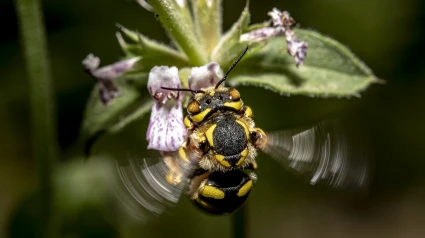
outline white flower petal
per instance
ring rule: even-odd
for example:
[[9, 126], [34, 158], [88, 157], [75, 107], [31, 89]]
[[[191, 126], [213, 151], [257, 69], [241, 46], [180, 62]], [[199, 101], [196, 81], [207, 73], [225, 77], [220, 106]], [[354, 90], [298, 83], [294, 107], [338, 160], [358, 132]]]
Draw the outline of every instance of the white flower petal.
[[[283, 26], [283, 20], [282, 16], [283, 14], [279, 9], [275, 8], [273, 8], [273, 10], [267, 14], [271, 17], [273, 26]], [[286, 11], [285, 13], [287, 13]]]
[[286, 30], [282, 27], [264, 27], [266, 28], [262, 28], [255, 30], [251, 31], [240, 36], [240, 41], [252, 41], [256, 42], [263, 41], [276, 36], [284, 35], [285, 31]]
[[99, 67], [100, 63], [100, 58], [93, 55], [94, 54], [89, 54], [83, 61], [82, 63], [86, 69], [91, 71], [95, 70]]
[[149, 142], [148, 149], [153, 149], [163, 151], [177, 151], [184, 141], [186, 139], [187, 133], [186, 129], [183, 123], [183, 117], [182, 102], [176, 102], [170, 101], [165, 104], [158, 102], [154, 104], [152, 108], [150, 121], [146, 136]]
[[181, 88], [180, 80], [178, 74], [178, 70], [176, 67], [160, 66], [155, 66], [149, 73], [148, 85], [148, 89], [153, 98], [158, 101], [164, 104], [167, 100], [172, 98], [176, 100], [181, 100], [182, 97], [180, 97], [181, 92], [162, 89], [161, 87], [177, 88]]
[[116, 62], [116, 63], [98, 68], [100, 63], [100, 59], [92, 54], [91, 54], [86, 57], [86, 58], [82, 63], [92, 76], [96, 78], [100, 78], [110, 80], [112, 80], [123, 75], [123, 74], [132, 69], [136, 62], [140, 60], [142, 58], [140, 57], [134, 57], [129, 59]]
[[220, 68], [219, 64], [215, 62], [212, 62], [208, 64], [200, 67], [193, 67], [190, 75], [188, 79], [189, 88], [193, 90], [199, 90], [203, 88], [205, 88], [216, 85], [217, 83], [222, 77], [218, 75]]

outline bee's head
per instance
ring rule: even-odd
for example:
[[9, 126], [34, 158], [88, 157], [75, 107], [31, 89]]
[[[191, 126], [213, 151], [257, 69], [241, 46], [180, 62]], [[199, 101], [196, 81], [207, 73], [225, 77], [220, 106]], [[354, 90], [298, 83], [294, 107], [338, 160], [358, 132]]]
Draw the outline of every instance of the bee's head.
[[222, 87], [217, 90], [213, 87], [211, 87], [201, 94], [198, 94], [191, 98], [187, 107], [187, 112], [191, 117], [193, 121], [198, 123], [202, 122], [205, 118], [218, 110], [234, 110], [239, 111], [243, 104], [239, 93], [236, 89], [232, 88], [228, 88]]
[[244, 51], [228, 70], [221, 80], [214, 86], [202, 90], [182, 89], [161, 87], [164, 89], [178, 91], [189, 91], [195, 94], [195, 96], [191, 98], [187, 107], [187, 111], [195, 123], [201, 123], [206, 118], [210, 115], [218, 110], [222, 109], [227, 110], [235, 110], [237, 111], [241, 109], [243, 105], [239, 92], [233, 88], [227, 88], [222, 86], [223, 82], [227, 79], [227, 77], [232, 70], [242, 58], [248, 50], [248, 46]]

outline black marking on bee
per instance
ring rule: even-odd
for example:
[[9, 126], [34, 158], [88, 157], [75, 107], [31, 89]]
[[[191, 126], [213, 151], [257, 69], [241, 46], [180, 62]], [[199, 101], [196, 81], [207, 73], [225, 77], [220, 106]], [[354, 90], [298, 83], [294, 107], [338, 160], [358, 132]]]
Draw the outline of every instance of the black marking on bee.
[[213, 96], [206, 94], [199, 102], [201, 108], [211, 108], [213, 112], [214, 111], [223, 108], [223, 104], [226, 102], [230, 102], [232, 101], [230, 98], [229, 94], [226, 92], [215, 92]]
[[238, 161], [240, 157], [240, 153], [245, 149], [247, 145], [247, 141], [246, 134], [244, 128], [240, 124], [236, 122], [235, 118], [229, 114], [223, 114], [225, 115], [220, 115], [214, 118], [214, 120], [217, 126], [213, 132], [213, 136], [214, 146], [215, 152], [224, 156], [225, 156], [225, 160], [229, 161], [232, 164]]

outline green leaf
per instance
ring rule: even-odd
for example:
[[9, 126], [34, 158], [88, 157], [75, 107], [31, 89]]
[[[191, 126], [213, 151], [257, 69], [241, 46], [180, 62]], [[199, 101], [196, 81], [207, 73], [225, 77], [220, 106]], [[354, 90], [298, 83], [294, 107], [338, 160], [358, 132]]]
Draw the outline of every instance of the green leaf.
[[221, 68], [228, 68], [247, 46], [247, 43], [240, 43], [239, 39], [241, 34], [247, 29], [250, 19], [250, 15], [248, 7], [246, 6], [238, 20], [225, 35], [221, 38], [219, 42], [212, 52], [212, 60], [220, 64]]
[[310, 96], [331, 97], [335, 96], [338, 97], [359, 96], [359, 92], [365, 89], [372, 83], [377, 81], [371, 70], [358, 59], [344, 46], [336, 41], [322, 35], [316, 32], [305, 30], [296, 30], [299, 39], [308, 42], [309, 46], [304, 64], [297, 68], [293, 58], [285, 51], [286, 43], [284, 37], [274, 38], [267, 42], [262, 49], [247, 55], [236, 68], [228, 82], [233, 86], [240, 85], [250, 85], [259, 86], [284, 94], [300, 94]]
[[126, 118], [123, 118], [115, 124], [110, 127], [107, 131], [108, 134], [111, 134], [116, 133], [120, 131], [126, 126], [131, 123], [137, 120], [139, 120], [146, 114], [151, 111], [152, 107], [154, 103], [154, 100], [146, 100], [142, 105], [133, 112], [125, 117]]
[[204, 48], [208, 55], [210, 55], [220, 38], [221, 34], [222, 17], [221, 10], [221, 0], [192, 0], [193, 9], [195, 25], [198, 36]]
[[176, 1], [166, 0], [152, 0], [148, 2], [153, 7], [157, 17], [167, 31], [175, 41], [181, 49], [185, 52], [188, 57], [191, 64], [196, 66], [200, 66], [205, 64], [208, 62], [206, 53], [203, 48], [196, 36], [194, 28], [193, 21], [191, 17], [187, 1], [181, 1], [185, 4], [182, 8]]
[[[114, 80], [115, 85], [119, 88], [121, 95], [111, 101], [110, 105], [106, 106], [102, 103], [99, 97], [99, 91], [97, 85], [93, 90], [85, 110], [82, 128], [80, 135], [80, 142], [84, 144], [86, 155], [90, 153], [91, 148], [100, 137], [109, 132], [115, 132], [125, 126], [126, 122], [134, 121], [137, 117], [141, 117], [148, 112], [146, 104], [142, 103], [152, 103], [150, 99], [143, 98], [138, 90], [134, 86], [129, 85], [122, 81], [123, 78], [119, 78]], [[144, 105], [141, 108], [140, 105]]]
[[117, 38], [124, 52], [130, 57], [141, 56], [142, 58], [136, 64], [139, 71], [148, 72], [155, 66], [160, 65], [164, 65], [180, 67], [189, 66], [189, 61], [187, 56], [165, 45], [150, 39], [142, 34], [132, 31], [120, 25], [118, 25], [123, 34], [128, 38], [135, 43], [127, 43], [119, 31], [117, 34]]

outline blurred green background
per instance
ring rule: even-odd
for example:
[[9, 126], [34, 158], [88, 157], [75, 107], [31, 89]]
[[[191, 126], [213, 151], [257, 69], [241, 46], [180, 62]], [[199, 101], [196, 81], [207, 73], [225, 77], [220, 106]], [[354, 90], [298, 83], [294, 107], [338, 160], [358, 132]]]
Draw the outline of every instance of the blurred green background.
[[[373, 70], [378, 77], [387, 80], [385, 85], [373, 85], [358, 98], [346, 99], [316, 99], [299, 96], [283, 97], [259, 88], [240, 88], [244, 102], [252, 107], [257, 116], [256, 123], [265, 129], [281, 129], [342, 116], [348, 126], [363, 133], [365, 141], [370, 148], [372, 171], [369, 190], [360, 194], [336, 194], [328, 189], [312, 188], [275, 165], [273, 161], [260, 158], [259, 181], [247, 204], [247, 228], [249, 237], [378, 237], [424, 237], [425, 231], [425, 58], [420, 52], [425, 40], [425, 2], [420, 0], [322, 0], [318, 1], [298, 0], [277, 1], [267, 0], [251, 0], [250, 7], [253, 22], [261, 22], [267, 19], [267, 12], [274, 7], [289, 11], [302, 27], [316, 30], [337, 40], [346, 45]], [[76, 144], [84, 107], [95, 81], [83, 72], [81, 62], [89, 52], [101, 57], [102, 64], [109, 64], [123, 56], [115, 37], [117, 22], [157, 40], [168, 43], [169, 39], [153, 14], [145, 10], [132, 1], [118, 0], [44, 0], [43, 7], [54, 81], [61, 161], [71, 160], [78, 151]], [[31, 155], [28, 85], [13, 0], [0, 0], [0, 18], [3, 22], [0, 40], [0, 91], [1, 95], [0, 108], [0, 237], [8, 237], [12, 217], [22, 199], [32, 191], [36, 182], [35, 163]], [[184, 197], [176, 208], [172, 208], [160, 218], [152, 220], [148, 225], [138, 224], [128, 227], [123, 234], [132, 237], [167, 237], [178, 234], [187, 237], [231, 237], [231, 217], [211, 217], [200, 212]], [[105, 139], [95, 147], [95, 153], [119, 156], [138, 155], [147, 157], [151, 153], [146, 151], [145, 132], [148, 121], [147, 117], [127, 127], [123, 132]], [[75, 237], [103, 237], [114, 236], [113, 228], [95, 212], [85, 211], [68, 224]], [[224, 29], [228, 29], [237, 18], [245, 5], [245, 1], [223, 1]], [[24, 220], [12, 224], [29, 233], [20, 237], [31, 237], [32, 219]], [[273, 116], [277, 109], [282, 116], [277, 120]]]

